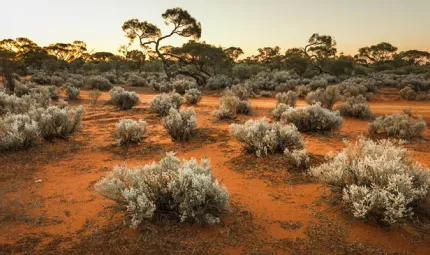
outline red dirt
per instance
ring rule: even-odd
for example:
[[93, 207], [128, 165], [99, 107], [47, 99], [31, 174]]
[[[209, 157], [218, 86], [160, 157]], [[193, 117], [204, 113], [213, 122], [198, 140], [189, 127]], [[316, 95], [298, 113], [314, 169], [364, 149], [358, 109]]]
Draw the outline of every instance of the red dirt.
[[[131, 110], [120, 112], [105, 103], [109, 96], [104, 92], [97, 105], [88, 105], [88, 91], [81, 91], [82, 99], [72, 104], [83, 104], [86, 109], [82, 132], [76, 134], [68, 141], [57, 140], [53, 143], [44, 142], [24, 151], [0, 155], [1, 168], [0, 173], [1, 196], [0, 209], [0, 254], [19, 253], [53, 254], [57, 252], [83, 254], [113, 254], [117, 247], [104, 247], [103, 241], [115, 240], [118, 249], [128, 244], [126, 254], [131, 254], [142, 248], [132, 246], [132, 242], [140, 242], [154, 253], [174, 253], [179, 250], [185, 253], [221, 253], [225, 254], [274, 253], [280, 254], [299, 253], [401, 253], [430, 254], [430, 238], [409, 225], [400, 225], [389, 228], [383, 228], [373, 223], [353, 219], [325, 201], [330, 197], [330, 192], [320, 184], [299, 173], [290, 173], [282, 164], [282, 154], [260, 159], [245, 153], [238, 142], [228, 135], [230, 121], [220, 121], [210, 114], [218, 106], [219, 97], [213, 94], [205, 96], [198, 106], [194, 107], [198, 117], [199, 135], [188, 142], [172, 142], [162, 126], [159, 117], [148, 112], [150, 98], [154, 96], [153, 92], [138, 88], [142, 103]], [[231, 193], [232, 209], [219, 226], [205, 228], [175, 224], [165, 233], [158, 224], [149, 226], [150, 230], [143, 242], [139, 232], [126, 229], [115, 229], [118, 235], [110, 236], [109, 226], [121, 224], [121, 215], [113, 215], [105, 207], [113, 204], [94, 192], [94, 184], [114, 166], [125, 162], [130, 165], [142, 165], [159, 159], [168, 151], [176, 151], [180, 158], [211, 158], [215, 176]], [[304, 134], [308, 151], [314, 155], [317, 164], [330, 151], [339, 151], [344, 147], [342, 139], [354, 141], [360, 135], [366, 135], [368, 121], [345, 119], [344, 126], [339, 133], [331, 135]], [[125, 117], [148, 120], [148, 132], [144, 141], [137, 145], [119, 149], [111, 137], [116, 122]], [[372, 110], [376, 115], [398, 112], [409, 106], [413, 113], [430, 119], [430, 102], [386, 101], [383, 95], [378, 95], [378, 101], [369, 102]], [[415, 140], [406, 146], [413, 151], [414, 158], [425, 166], [430, 167], [430, 130], [426, 129], [424, 138]], [[269, 117], [277, 102], [272, 98], [256, 98], [251, 100], [254, 110], [251, 118]], [[244, 122], [249, 116], [239, 116], [235, 123]], [[178, 233], [181, 238], [168, 237], [167, 233]], [[155, 244], [159, 240], [164, 240], [162, 248]], [[305, 101], [299, 101], [298, 106], [305, 105]]]

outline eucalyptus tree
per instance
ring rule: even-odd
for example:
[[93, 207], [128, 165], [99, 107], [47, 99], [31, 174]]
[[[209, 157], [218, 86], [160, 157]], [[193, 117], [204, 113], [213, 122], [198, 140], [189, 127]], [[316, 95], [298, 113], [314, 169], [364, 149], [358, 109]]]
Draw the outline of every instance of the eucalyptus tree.
[[384, 64], [393, 59], [394, 55], [397, 51], [398, 48], [386, 42], [381, 42], [381, 43], [367, 47], [363, 47], [359, 49], [359, 53], [355, 57], [357, 61], [366, 64], [373, 64], [380, 65]]
[[200, 21], [199, 22], [186, 11], [180, 8], [171, 8], [173, 9], [168, 9], [162, 14], [165, 24], [171, 26], [172, 28], [169, 33], [162, 35], [160, 28], [153, 24], [147, 21], [141, 21], [138, 19], [131, 19], [125, 22], [122, 26], [122, 28], [131, 44], [137, 39], [141, 47], [145, 47], [149, 46], [154, 48], [155, 52], [162, 62], [164, 70], [169, 80], [179, 74], [191, 76], [187, 71], [181, 69], [173, 71], [172, 62], [169, 60], [172, 56], [162, 50], [162, 46], [161, 43], [165, 40], [173, 36], [179, 36], [185, 38], [191, 38], [196, 40], [200, 39], [202, 30]]
[[331, 36], [327, 35], [321, 35], [315, 32], [309, 39], [307, 45], [303, 48], [303, 52], [309, 60], [309, 63], [314, 67], [321, 73], [330, 73], [324, 70], [324, 65], [327, 59], [333, 58], [336, 56], [337, 50], [336, 46], [336, 42]]

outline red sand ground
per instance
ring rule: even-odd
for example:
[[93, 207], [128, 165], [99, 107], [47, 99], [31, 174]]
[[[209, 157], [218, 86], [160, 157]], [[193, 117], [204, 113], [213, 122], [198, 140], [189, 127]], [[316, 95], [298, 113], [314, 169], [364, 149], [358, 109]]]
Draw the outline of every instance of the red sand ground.
[[[220, 121], [210, 114], [220, 104], [217, 94], [205, 95], [199, 105], [194, 107], [198, 117], [199, 134], [188, 142], [172, 142], [155, 114], [149, 113], [149, 103], [154, 93], [146, 89], [135, 89], [141, 98], [141, 104], [128, 111], [118, 111], [105, 103], [110, 96], [104, 92], [97, 105], [88, 105], [88, 91], [82, 91], [80, 100], [71, 104], [83, 104], [86, 109], [82, 130], [68, 141], [43, 142], [27, 150], [0, 155], [0, 197], [0, 254], [28, 253], [37, 254], [140, 254], [144, 253], [185, 254], [302, 254], [355, 253], [370, 254], [396, 253], [430, 254], [430, 235], [410, 225], [397, 225], [390, 228], [384, 228], [374, 223], [354, 219], [330, 204], [330, 191], [301, 173], [287, 171], [281, 154], [258, 158], [243, 151], [241, 145], [229, 135], [229, 123], [243, 123], [247, 118], [270, 117], [270, 111], [277, 105], [274, 98], [260, 98], [250, 99], [255, 112], [250, 116], [240, 116], [234, 121]], [[125, 162], [129, 165], [140, 165], [159, 160], [168, 151], [176, 151], [179, 158], [210, 157], [216, 178], [230, 191], [232, 207], [219, 225], [207, 228], [162, 222], [148, 225], [141, 231], [122, 228], [121, 213], [115, 214], [106, 207], [113, 204], [94, 192], [94, 184], [114, 166]], [[303, 134], [307, 142], [307, 149], [312, 155], [312, 164], [318, 164], [329, 151], [340, 151], [344, 146], [342, 139], [353, 141], [359, 136], [367, 133], [367, 121], [346, 118], [340, 133], [329, 135]], [[376, 115], [399, 112], [406, 107], [410, 107], [413, 113], [421, 115], [428, 121], [430, 117], [430, 102], [399, 101], [391, 89], [385, 89], [369, 104]], [[117, 147], [111, 136], [117, 122], [122, 118], [145, 119], [148, 123], [148, 132], [144, 141], [138, 145], [122, 148]], [[427, 128], [424, 139], [414, 140], [406, 146], [413, 152], [413, 157], [426, 167], [430, 166], [430, 133]], [[305, 101], [299, 101], [298, 105], [305, 105]]]

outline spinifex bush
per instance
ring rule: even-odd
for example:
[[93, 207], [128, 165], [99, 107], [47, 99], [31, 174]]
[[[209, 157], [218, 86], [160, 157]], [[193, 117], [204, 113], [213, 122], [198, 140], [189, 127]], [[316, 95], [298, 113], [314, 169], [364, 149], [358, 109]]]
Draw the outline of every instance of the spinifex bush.
[[122, 87], [113, 87], [109, 92], [109, 93], [111, 97], [111, 101], [118, 109], [123, 110], [128, 110], [130, 109], [138, 103], [140, 99], [138, 95], [134, 92], [124, 90]]
[[74, 109], [67, 108], [69, 107], [61, 108], [54, 106], [50, 106], [46, 109], [40, 108], [30, 113], [39, 124], [40, 132], [40, 136], [48, 140], [55, 138], [66, 138], [76, 131], [81, 129], [81, 125], [82, 117], [85, 111], [82, 106]]
[[197, 120], [195, 111], [192, 108], [184, 110], [179, 111], [174, 108], [170, 108], [169, 114], [162, 119], [162, 123], [169, 134], [172, 138], [172, 140], [188, 140], [196, 133], [197, 127]]
[[411, 159], [408, 151], [404, 148], [395, 146], [391, 141], [387, 140], [374, 141], [361, 138], [355, 145], [347, 143], [347, 147], [328, 162], [309, 170], [310, 172], [324, 183], [335, 187], [337, 192], [342, 193], [342, 201], [355, 217], [359, 218], [374, 219], [385, 224], [392, 224], [413, 215], [416, 208], [428, 194], [429, 182], [428, 170], [423, 169]]
[[33, 144], [39, 137], [40, 132], [39, 128], [38, 123], [31, 118], [28, 114], [9, 114], [4, 117], [0, 117], [0, 151], [7, 150], [15, 150], [27, 147]]
[[297, 99], [297, 96], [295, 92], [293, 91], [287, 91], [289, 92], [284, 92], [276, 94], [276, 98], [279, 104], [281, 104], [282, 103], [292, 107], [295, 107]]
[[307, 106], [307, 107], [295, 109], [294, 108], [290, 108], [281, 115], [282, 122], [287, 123], [293, 123], [300, 131], [317, 132], [332, 131], [340, 129], [342, 125], [343, 120], [338, 111], [333, 112], [327, 109], [323, 108], [318, 104]]
[[187, 103], [188, 104], [196, 104], [202, 99], [200, 90], [194, 88], [192, 89], [186, 90], [185, 95], [186, 96], [184, 96]]
[[74, 100], [78, 99], [78, 98], [80, 94], [80, 90], [81, 89], [70, 86], [67, 86], [69, 87], [66, 87], [66, 93], [68, 97], [70, 100]]
[[169, 112], [170, 108], [179, 109], [183, 102], [183, 98], [177, 93], [169, 93], [171, 94], [161, 93], [163, 94], [159, 94], [153, 98], [151, 102], [150, 111], [158, 114], [161, 116], [165, 116], [169, 114]]
[[234, 95], [231, 93], [226, 93], [221, 97], [220, 101], [220, 105], [218, 110], [214, 111], [214, 115], [221, 119], [232, 119], [236, 117], [237, 109], [240, 102], [239, 98], [238, 98]]
[[369, 106], [366, 101], [365, 97], [361, 95], [358, 96], [349, 98], [348, 98], [347, 102], [344, 104], [338, 106], [337, 108], [342, 116], [353, 117], [363, 119], [368, 119], [372, 117], [372, 113]]
[[311, 92], [306, 96], [306, 100], [309, 104], [313, 104], [320, 103], [322, 107], [329, 109], [332, 109], [333, 105], [338, 101], [341, 99], [337, 85], [333, 85], [328, 87], [324, 90], [320, 89]]
[[256, 153], [257, 156], [261, 156], [263, 153], [267, 155], [269, 153], [284, 152], [285, 149], [303, 149], [304, 144], [300, 133], [294, 125], [283, 125], [279, 123], [270, 124], [265, 118], [258, 120], [249, 120], [242, 125], [238, 124], [234, 124], [230, 125], [232, 135], [237, 139], [244, 144], [245, 148], [250, 152]]
[[426, 126], [426, 124], [420, 115], [416, 120], [414, 117], [403, 114], [392, 114], [392, 115], [379, 116], [376, 120], [369, 124], [369, 131], [370, 135], [382, 134], [388, 137], [391, 137], [409, 140], [417, 136], [421, 136]]
[[114, 135], [117, 141], [118, 145], [126, 145], [132, 143], [137, 143], [141, 141], [146, 132], [146, 128], [147, 124], [145, 120], [140, 120], [136, 121], [132, 119], [121, 119], [119, 123], [116, 124], [116, 129]]
[[226, 210], [229, 202], [229, 195], [225, 187], [220, 185], [212, 174], [212, 170], [209, 159], [202, 159], [200, 163], [194, 158], [187, 161], [181, 161], [172, 153], [167, 153], [166, 157], [162, 158], [159, 162], [141, 166], [131, 169], [126, 166], [116, 166], [110, 174], [98, 182], [95, 186], [96, 191], [107, 198], [115, 201], [122, 210], [126, 212], [125, 223], [134, 229], [146, 221], [163, 218], [175, 218], [182, 222], [195, 223], [203, 225], [219, 223], [221, 214]]

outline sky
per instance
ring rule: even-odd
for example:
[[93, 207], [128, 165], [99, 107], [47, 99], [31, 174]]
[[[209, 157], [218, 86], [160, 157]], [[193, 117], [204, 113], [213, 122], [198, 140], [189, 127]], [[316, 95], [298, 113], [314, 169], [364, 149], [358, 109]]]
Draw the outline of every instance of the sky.
[[[241, 47], [247, 56], [257, 54], [257, 48], [280, 45], [282, 52], [291, 47], [303, 47], [313, 33], [332, 35], [337, 42], [338, 52], [355, 55], [360, 47], [373, 45], [384, 41], [392, 44], [402, 50], [414, 49], [430, 51], [430, 0], [309, 0], [305, 1], [285, 0], [118, 0], [28, 0], [13, 1], [0, 0], [0, 7], [3, 11], [0, 16], [0, 40], [8, 38], [27, 37], [42, 46], [58, 42], [66, 43], [78, 40], [86, 42], [89, 49], [116, 53], [120, 45], [129, 43], [121, 28], [122, 24], [129, 19], [136, 18], [156, 24], [165, 34], [170, 30], [163, 22], [161, 15], [168, 8], [180, 7], [186, 10], [202, 24], [202, 40], [218, 46], [228, 47], [232, 46]], [[177, 46], [186, 41], [176, 37], [166, 40], [165, 45]]]

